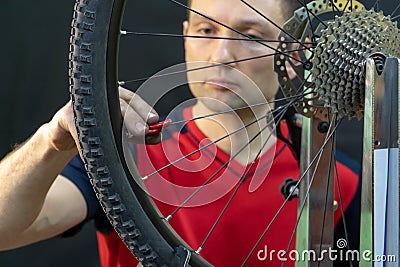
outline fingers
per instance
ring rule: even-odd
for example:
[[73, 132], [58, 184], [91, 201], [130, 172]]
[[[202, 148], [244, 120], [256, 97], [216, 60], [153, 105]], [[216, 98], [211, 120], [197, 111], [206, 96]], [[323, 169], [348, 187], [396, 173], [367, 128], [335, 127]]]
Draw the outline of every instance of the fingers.
[[76, 130], [74, 123], [73, 114], [71, 104], [71, 102], [69, 102], [57, 112], [52, 119], [48, 124], [48, 135], [49, 141], [55, 150], [62, 151], [76, 149], [76, 145], [78, 141]]
[[124, 118], [124, 124], [127, 129], [129, 134], [128, 136], [129, 138], [136, 137], [144, 136], [148, 131], [148, 127], [147, 124], [141, 116], [130, 106], [124, 101], [120, 98], [121, 111]]
[[148, 144], [152, 145], [153, 144], [157, 144], [161, 142], [161, 134], [155, 134], [157, 135], [153, 135], [147, 136], [145, 138], [145, 143]]
[[119, 87], [119, 89], [120, 99], [121, 99], [129, 105], [147, 124], [150, 124], [157, 123], [159, 119], [159, 117], [156, 111], [149, 105], [139, 96], [131, 91], [121, 87]]
[[137, 143], [156, 144], [161, 141], [161, 135], [159, 132], [158, 134], [146, 135], [150, 133], [149, 125], [153, 125], [157, 123], [159, 119], [157, 112], [140, 97], [136, 94], [124, 88], [121, 87], [119, 88], [121, 111], [124, 118], [124, 125], [126, 128], [126, 135], [127, 141]]

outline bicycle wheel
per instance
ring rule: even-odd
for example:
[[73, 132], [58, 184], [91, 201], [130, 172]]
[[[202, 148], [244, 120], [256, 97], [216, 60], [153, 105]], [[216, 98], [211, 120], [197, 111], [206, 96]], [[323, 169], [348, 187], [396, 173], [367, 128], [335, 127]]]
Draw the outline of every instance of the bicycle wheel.
[[[162, 196], [156, 197], [153, 192], [149, 194], [142, 178], [150, 177], [152, 173], [144, 175], [139, 173], [134, 162], [134, 155], [125, 152], [130, 150], [125, 141], [122, 117], [119, 109], [118, 86], [132, 81], [121, 82], [118, 78], [118, 51], [125, 0], [107, 1], [95, 1], [81, 0], [76, 3], [72, 25], [70, 63], [70, 87], [82, 153], [96, 193], [105, 212], [121, 238], [129, 249], [147, 266], [185, 266], [190, 259], [190, 266], [211, 266], [200, 254], [201, 247], [193, 248], [174, 231], [169, 222], [170, 216], [160, 213], [152, 198], [159, 201]], [[244, 34], [232, 41], [253, 42], [257, 44], [257, 49], [265, 47], [274, 51], [265, 56], [275, 56], [275, 67], [288, 104], [277, 110], [276, 115], [280, 121], [289, 106], [294, 105], [300, 113], [309, 116], [317, 114], [325, 121], [333, 114], [339, 117], [360, 115], [362, 103], [362, 95], [350, 96], [358, 106], [351, 109], [348, 103], [339, 102], [340, 97], [327, 93], [326, 89], [340, 83], [325, 84], [327, 79], [321, 77], [328, 66], [323, 64], [326, 59], [315, 55], [322, 55], [337, 61], [342, 55], [330, 58], [328, 51], [333, 50], [334, 42], [327, 37], [334, 29], [336, 23], [341, 27], [353, 18], [342, 14], [344, 9], [356, 13], [362, 6], [354, 1], [317, 1], [306, 5], [299, 0], [300, 7], [295, 16], [286, 26], [286, 31], [275, 25], [282, 33], [277, 41], [281, 43], [277, 50], [269, 45], [270, 41], [262, 40]], [[178, 66], [156, 74], [155, 78], [188, 73], [187, 69]], [[196, 206], [200, 203], [190, 203], [185, 200], [200, 189], [187, 192], [179, 201], [167, 204], [178, 206], [182, 204]], [[319, 88], [326, 88], [317, 92], [304, 74], [304, 68], [311, 71]], [[294, 84], [287, 70], [287, 64], [291, 66], [297, 76], [300, 80], [300, 84]], [[361, 60], [376, 50], [366, 49], [364, 53], [353, 59]], [[299, 182], [291, 187], [284, 204], [292, 197]], [[232, 185], [240, 185], [249, 170], [245, 169], [244, 173]], [[345, 44], [364, 45], [350, 36]], [[202, 64], [189, 66], [192, 71], [207, 68]], [[332, 138], [334, 130], [332, 126], [328, 130], [329, 136], [323, 143], [324, 148], [328, 139]], [[181, 76], [176, 84], [162, 84], [167, 87], [180, 85], [184, 82]], [[325, 103], [318, 100], [321, 95], [331, 111], [320, 108]], [[260, 59], [260, 55], [239, 59], [243, 61]], [[237, 60], [219, 62], [224, 65], [234, 64]], [[260, 185], [260, 181], [254, 183], [252, 188], [254, 192]], [[362, 75], [356, 86], [361, 87], [364, 79]], [[356, 76], [352, 73], [347, 78], [348, 82]], [[389, 50], [394, 56], [398, 56], [397, 51]], [[307, 55], [306, 50], [313, 54], [312, 59]], [[240, 187], [228, 187], [228, 192]], [[320, 29], [325, 25], [331, 32]], [[318, 161], [319, 152], [312, 161]], [[345, 18], [335, 19], [334, 14]], [[328, 21], [333, 21], [332, 26], [327, 26]], [[257, 10], [254, 6], [250, 6], [256, 14]], [[373, 11], [371, 17], [379, 17]], [[152, 87], [151, 79], [146, 86]], [[169, 162], [177, 163], [176, 157]], [[182, 36], [188, 38], [196, 38], [196, 36]], [[337, 66], [339, 71], [342, 64], [345, 60]], [[311, 88], [309, 92], [302, 87]], [[208, 146], [204, 143], [200, 149]], [[242, 265], [248, 262], [245, 258]], [[253, 103], [251, 99], [244, 101]], [[268, 126], [274, 130], [276, 126]], [[320, 34], [322, 39], [316, 39]], [[125, 36], [130, 32], [124, 31]], [[295, 219], [292, 224], [297, 225]], [[355, 85], [346, 85], [350, 88]]]

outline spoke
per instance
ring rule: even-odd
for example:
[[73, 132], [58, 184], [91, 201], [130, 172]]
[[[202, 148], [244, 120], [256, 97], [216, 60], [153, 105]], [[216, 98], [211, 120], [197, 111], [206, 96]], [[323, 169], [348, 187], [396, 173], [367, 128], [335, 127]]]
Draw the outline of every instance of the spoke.
[[315, 18], [322, 24], [326, 27], [328, 26], [314, 13], [310, 10], [309, 9], [307, 5], [307, 4], [304, 3], [300, 0], [295, 0], [298, 2], [306, 9], [308, 13], [312, 14], [314, 18]]
[[[186, 155], [172, 162], [153, 172], [147, 175], [142, 178], [144, 180], [156, 174], [173, 165], [191, 156], [196, 153], [201, 151], [214, 144], [219, 142], [236, 133], [257, 122], [261, 119], [265, 118], [269, 116], [268, 112], [267, 114], [258, 119], [256, 119], [247, 124], [240, 127], [234, 131], [225, 135], [210, 143], [194, 151], [193, 151]], [[283, 107], [283, 106], [273, 111], [271, 112], [274, 112], [284, 108]]]
[[373, 9], [378, 10], [376, 11], [380, 10], [380, 0], [376, 0], [374, 6], [373, 4]]
[[[309, 79], [311, 76], [311, 71], [304, 80], [303, 79], [301, 86], [300, 84], [297, 90], [296, 93], [297, 95], [302, 89], [305, 85], [305, 84]], [[285, 94], [284, 92], [285, 92], [281, 84], [279, 84], [279, 88], [282, 93]], [[304, 94], [304, 96], [307, 95], [315, 93], [314, 91], [310, 90], [310, 91]], [[309, 85], [311, 86], [307, 86], [305, 91], [306, 91], [311, 88], [312, 85], [314, 85], [314, 81], [313, 83]], [[297, 74], [296, 72], [296, 76], [299, 77], [301, 76], [297, 75]]]
[[394, 17], [393, 16], [392, 20], [395, 20], [399, 18], [400, 16], [400, 15], [398, 15]]
[[[305, 197], [302, 203], [301, 202], [301, 207], [299, 212], [298, 215], [294, 229], [292, 232], [288, 246], [286, 252], [285, 256], [286, 255], [288, 254], [292, 243], [299, 224], [300, 223], [300, 219], [304, 210], [305, 206], [306, 203], [309, 196], [310, 190], [311, 192], [311, 187], [313, 183], [316, 173], [318, 167], [321, 159], [322, 157], [322, 153], [321, 153], [318, 158], [316, 165], [316, 168], [315, 168], [306, 191]], [[329, 127], [328, 131], [329, 133], [332, 127], [332, 122]], [[284, 261], [281, 266], [283, 267], [285, 263]], [[296, 188], [298, 188], [297, 186], [296, 184]]]
[[211, 117], [218, 115], [234, 112], [246, 109], [251, 108], [257, 107], [270, 104], [280, 102], [278, 101], [283, 101], [293, 99], [298, 99], [306, 96], [315, 92], [309, 92], [305, 94], [297, 94], [299, 95], [285, 97], [278, 99], [261, 103], [251, 105], [243, 107], [227, 110], [225, 111], [217, 112], [201, 116], [196, 117], [186, 120], [175, 121], [170, 123], [170, 125], [177, 124], [188, 123], [186, 122], [194, 121], [200, 119]]
[[[300, 75], [294, 66], [294, 63], [289, 61], [288, 62], [292, 67], [295, 72], [296, 76], [299, 80], [303, 80], [302, 85], [299, 87], [303, 87], [308, 80], [311, 76], [311, 71], [306, 78], [307, 79], [304, 79], [304, 75], [302, 72]], [[280, 89], [283, 93], [284, 91], [282, 87], [281, 83], [279, 83]], [[293, 52], [289, 50], [289, 51], [286, 52]], [[306, 88], [309, 89], [309, 88], [310, 87]]]
[[[183, 160], [196, 153], [201, 151], [206, 148], [214, 144], [223, 140], [233, 134], [257, 122], [257, 120], [255, 120], [237, 129], [233, 132], [224, 136], [223, 136], [216, 140], [212, 143], [207, 144], [206, 146], [202, 147], [197, 150], [192, 152], [185, 156], [174, 161], [155, 171], [147, 175], [142, 178], [144, 180], [154, 175], [175, 164]], [[309, 92], [305, 94], [299, 94], [293, 97], [289, 97], [286, 99], [293, 98], [289, 103], [279, 107], [271, 112], [274, 113], [279, 111], [287, 107], [292, 104], [296, 101], [309, 94], [313, 93], [314, 92]], [[181, 123], [186, 123], [195, 120], [208, 117], [214, 116], [214, 114], [209, 114], [207, 115], [198, 117], [187, 120], [178, 121]], [[300, 91], [303, 86], [305, 82], [305, 80], [302, 85], [300, 85], [298, 90], [297, 93]], [[243, 108], [239, 108], [235, 110], [239, 110]], [[244, 107], [244, 108], [248, 108], [249, 107]], [[283, 98], [281, 99], [285, 99], [287, 98]], [[175, 122], [175, 124], [177, 123], [179, 122]]]
[[[236, 195], [240, 187], [246, 179], [247, 176], [250, 171], [254, 165], [256, 161], [256, 159], [254, 159], [251, 164], [247, 169], [245, 173], [241, 178], [240, 181], [236, 187], [234, 191], [225, 205], [223, 209], [211, 228], [206, 237], [196, 252], [197, 254], [201, 251], [205, 244], [208, 240], [211, 234], [214, 230], [218, 224], [223, 215]], [[270, 135], [264, 143], [263, 145], [258, 152], [256, 157], [257, 159], [262, 152], [269, 140], [272, 135], [273, 130]], [[276, 130], [276, 126], [283, 117], [284, 113], [282, 113], [282, 114], [278, 120], [277, 124], [274, 127]], [[262, 130], [262, 131], [266, 129], [266, 127], [265, 126]]]
[[[244, 36], [250, 39], [254, 39], [252, 37], [233, 28], [216, 20], [189, 7], [188, 6], [178, 2], [179, 1], [173, 0], [167, 0], [185, 8], [190, 11], [199, 15], [214, 22], [215, 23], [224, 27], [242, 36]], [[274, 47], [269, 45], [262, 42], [256, 41], [256, 42], [273, 50], [280, 54], [284, 54], [283, 52]], [[296, 61], [301, 62], [299, 63], [305, 64], [294, 57], [289, 55], [284, 55], [291, 58]]]
[[[194, 71], [202, 70], [215, 67], [224, 66], [232, 64], [246, 61], [259, 59], [277, 55], [278, 54], [283, 54], [281, 53], [269, 53], [271, 54], [266, 54], [242, 59], [230, 61], [222, 63], [211, 64], [209, 65], [195, 68], [186, 70], [176, 71], [169, 73], [161, 74], [143, 78], [125, 81], [120, 81], [117, 83], [121, 86], [125, 85], [125, 84], [137, 82], [142, 82], [152, 78], [158, 78], [173, 75], [191, 72]], [[305, 50], [303, 49], [295, 49], [297, 50], [292, 50], [286, 52], [295, 52]]]
[[[322, 223], [321, 235], [320, 239], [319, 250], [320, 254], [322, 249], [323, 238], [325, 227], [326, 214], [327, 212], [328, 198], [329, 188], [331, 180], [331, 176], [330, 174], [332, 170], [332, 162], [334, 147], [333, 147], [335, 140], [335, 136], [333, 136], [332, 139], [331, 147], [331, 151], [330, 155], [329, 162], [327, 177], [328, 178], [327, 181], [325, 197], [324, 208]], [[336, 121], [336, 115], [331, 123], [331, 126], [333, 122]], [[321, 261], [319, 261], [318, 264], [319, 267], [321, 262]], [[333, 203], [330, 203], [330, 205], [333, 205]], [[329, 118], [331, 117], [329, 116], [328, 116]]]
[[[282, 43], [299, 43], [299, 41], [281, 41], [274, 39], [276, 40], [258, 39], [240, 38], [226, 37], [212, 36], [190, 35], [179, 34], [161, 33], [143, 32], [121, 31], [121, 35], [127, 35], [148, 36], [169, 37], [189, 38], [204, 39], [216, 39], [229, 40], [238, 41], [257, 42], [261, 42]], [[305, 47], [306, 44], [312, 44], [310, 43], [303, 43]]]
[[344, 11], [345, 13], [347, 8], [349, 4], [350, 2], [351, 4], [350, 10], [352, 11], [352, 2], [351, 1], [353, 0], [347, 0], [345, 5], [342, 10], [342, 14]]
[[[337, 166], [335, 163], [335, 170], [334, 168], [335, 173], [334, 176], [337, 183], [339, 198], [339, 200], [340, 204], [339, 204], [341, 211], [342, 216], [342, 220], [344, 228], [345, 239], [347, 240], [347, 249], [351, 248], [350, 247], [350, 242], [348, 234], [347, 224], [346, 222], [345, 213], [343, 205], [343, 201], [341, 188], [340, 181], [338, 175], [339, 175], [338, 172]], [[334, 152], [334, 161], [336, 164], [336, 155]], [[350, 267], [353, 267], [352, 261], [350, 261]]]
[[[257, 241], [241, 266], [243, 267], [246, 264], [250, 257], [254, 252], [256, 248], [259, 244], [267, 232], [268, 232], [272, 225], [291, 197], [293, 195], [294, 191], [292, 191], [285, 200], [280, 207], [266, 228]], [[322, 152], [326, 145], [329, 141], [335, 131], [340, 124], [340, 120], [339, 123], [336, 125], [331, 134], [328, 135], [325, 140], [320, 149], [310, 163], [308, 167], [302, 175], [294, 187], [298, 187], [300, 183], [301, 183], [305, 176], [311, 168], [311, 167]]]
[[[168, 0], [182, 6], [189, 10], [209, 19], [239, 34], [249, 38], [237, 38], [215, 37], [175, 34], [159, 33], [142, 33], [121, 31], [122, 35], [178, 37], [183, 38], [220, 39], [239, 41], [246, 41], [257, 42], [273, 49], [264, 42], [276, 43], [281, 41], [275, 40], [253, 39], [245, 34], [238, 31], [198, 12], [174, 0]], [[294, 101], [314, 92], [309, 92], [306, 94], [300, 94], [275, 100], [268, 102], [251, 105], [249, 106], [197, 117], [186, 120], [172, 122], [172, 124], [184, 123], [221, 114], [237, 111], [243, 109], [260, 106], [279, 101], [286, 100], [292, 100], [292, 102], [280, 107], [272, 112], [279, 111], [279, 121], [281, 120], [285, 111]], [[144, 81], [150, 78], [156, 78], [221, 66], [232, 64], [239, 62], [283, 54], [280, 50], [274, 49], [276, 53], [249, 58], [236, 60], [224, 63], [220, 63], [202, 67], [144, 78], [119, 82], [121, 86], [122, 84]], [[240, 177], [240, 181], [208, 233], [205, 239], [196, 252], [199, 253], [206, 243], [222, 217], [226, 211], [255, 163], [254, 159], [246, 170], [245, 174]], [[204, 183], [175, 210], [164, 219], [168, 220], [189, 201], [242, 151], [251, 143], [273, 122], [269, 121], [265, 127], [244, 146], [228, 161]], [[269, 113], [232, 132], [207, 145], [202, 147], [156, 171], [144, 177], [145, 179], [190, 156], [204, 149], [257, 122], [262, 119], [267, 117], [270, 113]], [[323, 149], [332, 136], [338, 126], [337, 124], [331, 134], [327, 136], [321, 148], [313, 159], [310, 165], [300, 179], [296, 186], [297, 187], [318, 156], [317, 164], [311, 179], [311, 182], [307, 190], [307, 199], [309, 191], [321, 158]], [[288, 201], [286, 199], [263, 233], [259, 240], [249, 254], [242, 266], [246, 263], [258, 244], [265, 235], [276, 219], [278, 215]], [[335, 163], [336, 178], [338, 183], [341, 207], [346, 239], [348, 240], [342, 198], [340, 190], [337, 168]], [[284, 30], [244, 0], [240, 0], [245, 4], [281, 30]], [[289, 36], [296, 41], [285, 41], [282, 43], [298, 43], [306, 48], [286, 52], [311, 50], [304, 45], [309, 43], [302, 43], [292, 36], [285, 32]], [[303, 5], [307, 11], [309, 22], [312, 28], [310, 13], [324, 25], [327, 26], [317, 15], [311, 12], [304, 1]], [[271, 133], [258, 153], [256, 158], [261, 154], [271, 135]], [[348, 0], [344, 10], [345, 10], [350, 1], [352, 9], [353, 0]], [[332, 3], [332, 12], [335, 8], [339, 11], [335, 4], [330, 0]], [[289, 248], [293, 240], [295, 230], [290, 239]], [[303, 62], [290, 56], [287, 56], [303, 64]], [[326, 210], [327, 200], [325, 200], [324, 219]], [[393, 15], [400, 7], [400, 3], [392, 14]], [[304, 201], [301, 208], [300, 215], [304, 207], [305, 201]], [[298, 219], [295, 226], [296, 231], [299, 221]], [[379, 0], [375, 4], [379, 9]], [[320, 250], [322, 245], [322, 238], [321, 236]], [[306, 79], [299, 89], [306, 83]], [[330, 161], [329, 170], [331, 169], [331, 159]], [[330, 181], [328, 178], [328, 188]], [[293, 193], [291, 191], [289, 198]], [[335, 161], [334, 153], [333, 157]], [[322, 229], [324, 230], [324, 224]]]
[[[311, 28], [313, 35], [315, 32], [315, 31], [313, 27], [310, 14], [308, 9], [306, 10], [307, 12], [307, 19]], [[306, 0], [303, 0], [303, 4], [306, 5]], [[314, 51], [312, 51], [312, 56], [314, 53]]]
[[[201, 190], [222, 170], [232, 161], [250, 144], [268, 127], [274, 122], [274, 118], [272, 120], [268, 122], [266, 126], [261, 129], [248, 143], [240, 148], [230, 159], [226, 162], [215, 172], [194, 192], [178, 207], [169, 215], [166, 218], [167, 222], [168, 221], [182, 208]], [[290, 105], [287, 105], [286, 109], [282, 110], [280, 113], [281, 114], [286, 112], [286, 110]]]
[[336, 11], [340, 12], [339, 8], [338, 8], [334, 2], [334, 0], [329, 0], [331, 4], [332, 8], [332, 12], [335, 12], [335, 8], [336, 10]]
[[398, 11], [400, 7], [400, 3], [399, 3], [392, 13], [391, 16], [394, 16], [397, 11]]
[[255, 12], [261, 16], [266, 20], [272, 24], [281, 31], [287, 35], [291, 38], [297, 43], [304, 47], [311, 52], [310, 48], [309, 48], [299, 41], [292, 35], [286, 31], [280, 26], [273, 21], [258, 10], [253, 6], [249, 4], [249, 3], [244, 0], [241, 0], [242, 4], [243, 3]]

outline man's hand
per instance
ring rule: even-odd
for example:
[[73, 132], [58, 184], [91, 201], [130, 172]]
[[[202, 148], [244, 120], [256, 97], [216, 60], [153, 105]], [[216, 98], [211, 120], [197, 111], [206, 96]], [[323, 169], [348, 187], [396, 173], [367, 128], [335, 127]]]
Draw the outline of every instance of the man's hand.
[[[77, 153], [78, 141], [71, 102], [69, 102], [57, 112], [49, 123], [45, 124], [29, 139], [6, 157], [0, 163], [0, 175], [2, 182], [0, 189], [0, 250], [13, 248], [28, 244], [59, 234], [83, 221], [87, 213], [87, 208], [85, 200], [79, 190], [71, 181], [59, 174], [68, 162]], [[148, 104], [135, 94], [128, 90], [120, 88], [120, 94], [121, 114], [123, 115], [126, 129], [124, 134], [128, 134], [128, 141], [143, 140], [150, 143], [160, 142], [160, 134], [146, 136], [149, 130], [149, 125], [155, 124], [158, 120], [158, 115]]]
[[71, 101], [70, 101], [60, 109], [54, 116], [51, 121], [47, 124], [48, 138], [50, 144], [54, 150], [61, 151], [66, 151], [76, 149], [77, 146], [74, 140], [78, 140], [74, 122], [72, 107]]
[[161, 138], [161, 134], [149, 135], [145, 136], [149, 131], [149, 126], [158, 122], [159, 117], [156, 111], [150, 106], [140, 97], [136, 94], [124, 88], [120, 87], [119, 89], [121, 110], [124, 120], [125, 133], [127, 137], [128, 141], [138, 143], [154, 144], [160, 142]]
[[[146, 134], [149, 130], [149, 125], [153, 124], [158, 122], [159, 117], [155, 110], [147, 104], [144, 100], [134, 93], [121, 87], [119, 88], [121, 113], [124, 118], [124, 125], [126, 129], [126, 135], [129, 142], [145, 142], [148, 144], [152, 144], [160, 142], [160, 134], [146, 136]], [[47, 126], [48, 128], [48, 135], [49, 141], [54, 150], [60, 151], [64, 151], [76, 149], [78, 146], [78, 139], [75, 127], [71, 102], [69, 102], [57, 112]]]

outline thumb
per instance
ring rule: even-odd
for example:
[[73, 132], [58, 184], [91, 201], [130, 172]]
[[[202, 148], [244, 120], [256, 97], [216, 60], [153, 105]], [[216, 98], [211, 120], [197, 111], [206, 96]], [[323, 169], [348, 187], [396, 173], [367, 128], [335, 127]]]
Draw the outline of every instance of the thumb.
[[71, 101], [70, 101], [65, 105], [56, 113], [52, 119], [48, 124], [48, 128], [49, 130], [48, 134], [50, 142], [55, 150], [61, 151], [65, 151], [69, 150], [76, 149], [78, 142], [77, 134], [74, 122], [74, 118], [72, 108]]

